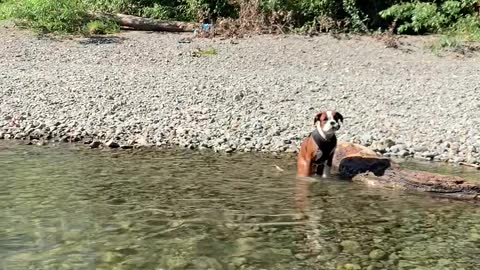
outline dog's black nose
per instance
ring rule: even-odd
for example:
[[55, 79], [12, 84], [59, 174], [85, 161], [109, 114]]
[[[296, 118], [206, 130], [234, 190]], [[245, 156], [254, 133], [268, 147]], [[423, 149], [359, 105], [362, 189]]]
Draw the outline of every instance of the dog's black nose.
[[337, 124], [336, 121], [332, 121], [334, 120], [330, 121], [330, 124], [333, 125]]

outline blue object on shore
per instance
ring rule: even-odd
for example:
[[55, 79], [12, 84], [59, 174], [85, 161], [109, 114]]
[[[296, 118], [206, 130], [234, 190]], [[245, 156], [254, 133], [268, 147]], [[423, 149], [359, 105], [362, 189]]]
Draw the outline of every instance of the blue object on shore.
[[208, 31], [210, 29], [211, 25], [212, 24], [207, 23], [203, 23], [202, 26], [202, 31]]

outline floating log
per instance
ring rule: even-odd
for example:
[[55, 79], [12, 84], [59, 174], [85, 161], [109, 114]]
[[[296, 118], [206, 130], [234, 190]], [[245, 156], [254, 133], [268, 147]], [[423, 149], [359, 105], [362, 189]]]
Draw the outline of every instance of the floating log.
[[333, 169], [338, 173], [340, 177], [374, 186], [408, 190], [426, 192], [440, 196], [459, 199], [480, 200], [480, 178], [478, 182], [468, 181], [460, 177], [444, 175], [429, 172], [417, 171], [402, 168], [390, 159], [383, 157], [366, 147], [356, 144], [344, 142], [340, 142], [337, 146], [333, 163]]
[[112, 19], [116, 22], [122, 27], [126, 27], [133, 30], [150, 31], [175, 32], [192, 32], [200, 26], [195, 23], [188, 22], [170, 21], [166, 21], [123, 14], [118, 13], [116, 14], [96, 14], [95, 17], [106, 17]]

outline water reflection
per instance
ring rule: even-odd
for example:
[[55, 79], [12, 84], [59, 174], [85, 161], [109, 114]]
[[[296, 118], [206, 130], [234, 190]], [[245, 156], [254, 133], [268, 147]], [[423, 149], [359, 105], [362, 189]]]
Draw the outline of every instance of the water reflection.
[[[224, 156], [219, 154], [184, 151], [150, 152], [146, 151], [100, 152], [69, 148], [42, 148], [18, 146], [0, 150], [0, 216], [0, 269], [137, 269], [421, 269], [474, 269], [480, 261], [480, 209], [471, 203], [442, 200], [401, 192], [366, 188], [357, 184], [333, 179], [314, 182], [297, 182], [294, 176], [294, 164], [291, 160], [249, 155]], [[287, 170], [283, 172], [276, 171], [274, 163]]]

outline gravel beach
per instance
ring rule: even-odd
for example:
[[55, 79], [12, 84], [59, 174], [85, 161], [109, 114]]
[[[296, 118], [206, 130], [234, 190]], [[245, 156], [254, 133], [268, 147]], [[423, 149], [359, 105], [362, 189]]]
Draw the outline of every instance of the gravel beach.
[[[81, 141], [95, 146], [124, 147], [148, 144], [160, 146], [175, 145], [192, 148], [209, 148], [220, 151], [296, 152], [302, 138], [312, 130], [314, 113], [326, 109], [336, 109], [347, 118], [338, 134], [339, 140], [359, 142], [387, 156], [410, 157], [456, 162], [480, 163], [480, 56], [463, 57], [452, 53], [439, 57], [429, 50], [420, 38], [404, 38], [402, 49], [386, 48], [384, 43], [368, 37], [335, 38], [329, 35], [315, 37], [293, 36], [262, 36], [238, 40], [202, 39], [184, 40], [191, 34], [173, 34], [138, 32], [124, 32], [109, 38], [79, 38], [56, 40], [35, 37], [27, 32], [2, 27], [0, 34], [0, 139], [11, 139], [65, 141]], [[191, 54], [198, 48], [205, 49], [215, 48], [204, 54]]]

